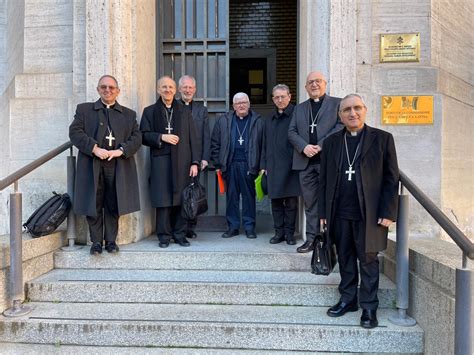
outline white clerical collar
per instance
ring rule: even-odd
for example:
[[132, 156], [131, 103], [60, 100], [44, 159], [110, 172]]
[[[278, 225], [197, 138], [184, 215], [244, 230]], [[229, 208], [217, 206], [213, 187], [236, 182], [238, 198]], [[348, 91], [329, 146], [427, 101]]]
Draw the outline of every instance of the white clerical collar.
[[317, 103], [321, 100], [318, 98], [317, 98], [312, 100], [316, 103]]
[[101, 101], [106, 108], [109, 109], [113, 106], [115, 105], [116, 101], [115, 101], [111, 104], [106, 104], [101, 98]]

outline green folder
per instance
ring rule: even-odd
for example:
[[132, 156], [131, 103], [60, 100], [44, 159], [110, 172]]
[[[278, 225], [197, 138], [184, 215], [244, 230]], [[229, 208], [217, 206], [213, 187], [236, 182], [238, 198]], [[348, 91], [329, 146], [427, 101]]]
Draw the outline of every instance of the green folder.
[[255, 179], [255, 183], [256, 195], [258, 201], [262, 201], [265, 195], [262, 186], [262, 176], [264, 175], [257, 175], [259, 176]]

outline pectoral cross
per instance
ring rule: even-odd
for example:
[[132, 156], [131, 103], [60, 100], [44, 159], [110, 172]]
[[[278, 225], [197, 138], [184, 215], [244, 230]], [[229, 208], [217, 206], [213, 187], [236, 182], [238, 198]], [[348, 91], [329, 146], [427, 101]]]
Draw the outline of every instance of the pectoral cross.
[[111, 131], [109, 131], [109, 135], [105, 137], [108, 141], [109, 148], [110, 147], [114, 146], [113, 145], [113, 141], [115, 140], [115, 136], [114, 138]]
[[173, 129], [170, 125], [170, 123], [168, 123], [168, 126], [164, 129], [168, 131], [168, 134], [171, 134], [171, 132]]
[[314, 128], [318, 127], [317, 126], [317, 123], [313, 122], [308, 126], [311, 127], [311, 134], [315, 133], [314, 132]]
[[242, 145], [244, 141], [244, 140], [241, 135], [238, 140], [239, 144]]
[[349, 170], [347, 170], [346, 169], [345, 174], [348, 174], [348, 181], [352, 181], [352, 174], [355, 174], [355, 170], [352, 170], [352, 166], [349, 166]]

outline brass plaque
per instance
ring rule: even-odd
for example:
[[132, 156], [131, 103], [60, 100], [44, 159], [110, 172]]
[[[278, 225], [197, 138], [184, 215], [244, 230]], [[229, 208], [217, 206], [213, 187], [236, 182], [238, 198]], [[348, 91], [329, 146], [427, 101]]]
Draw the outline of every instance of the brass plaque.
[[434, 99], [433, 96], [382, 96], [381, 101], [382, 109], [381, 107], [382, 124], [387, 125], [426, 125], [433, 124]]
[[419, 62], [420, 54], [420, 33], [409, 33], [407, 34], [386, 34], [380, 35], [380, 63], [395, 62]]

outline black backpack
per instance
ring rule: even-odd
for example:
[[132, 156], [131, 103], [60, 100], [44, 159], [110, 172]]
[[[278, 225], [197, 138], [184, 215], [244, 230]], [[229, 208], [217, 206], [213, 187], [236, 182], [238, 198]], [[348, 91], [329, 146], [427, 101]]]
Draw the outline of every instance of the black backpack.
[[58, 194], [53, 191], [53, 196], [44, 203], [36, 210], [33, 213], [23, 225], [33, 238], [35, 238], [50, 234], [54, 232], [64, 220], [67, 217], [71, 207], [71, 202], [68, 194]]

